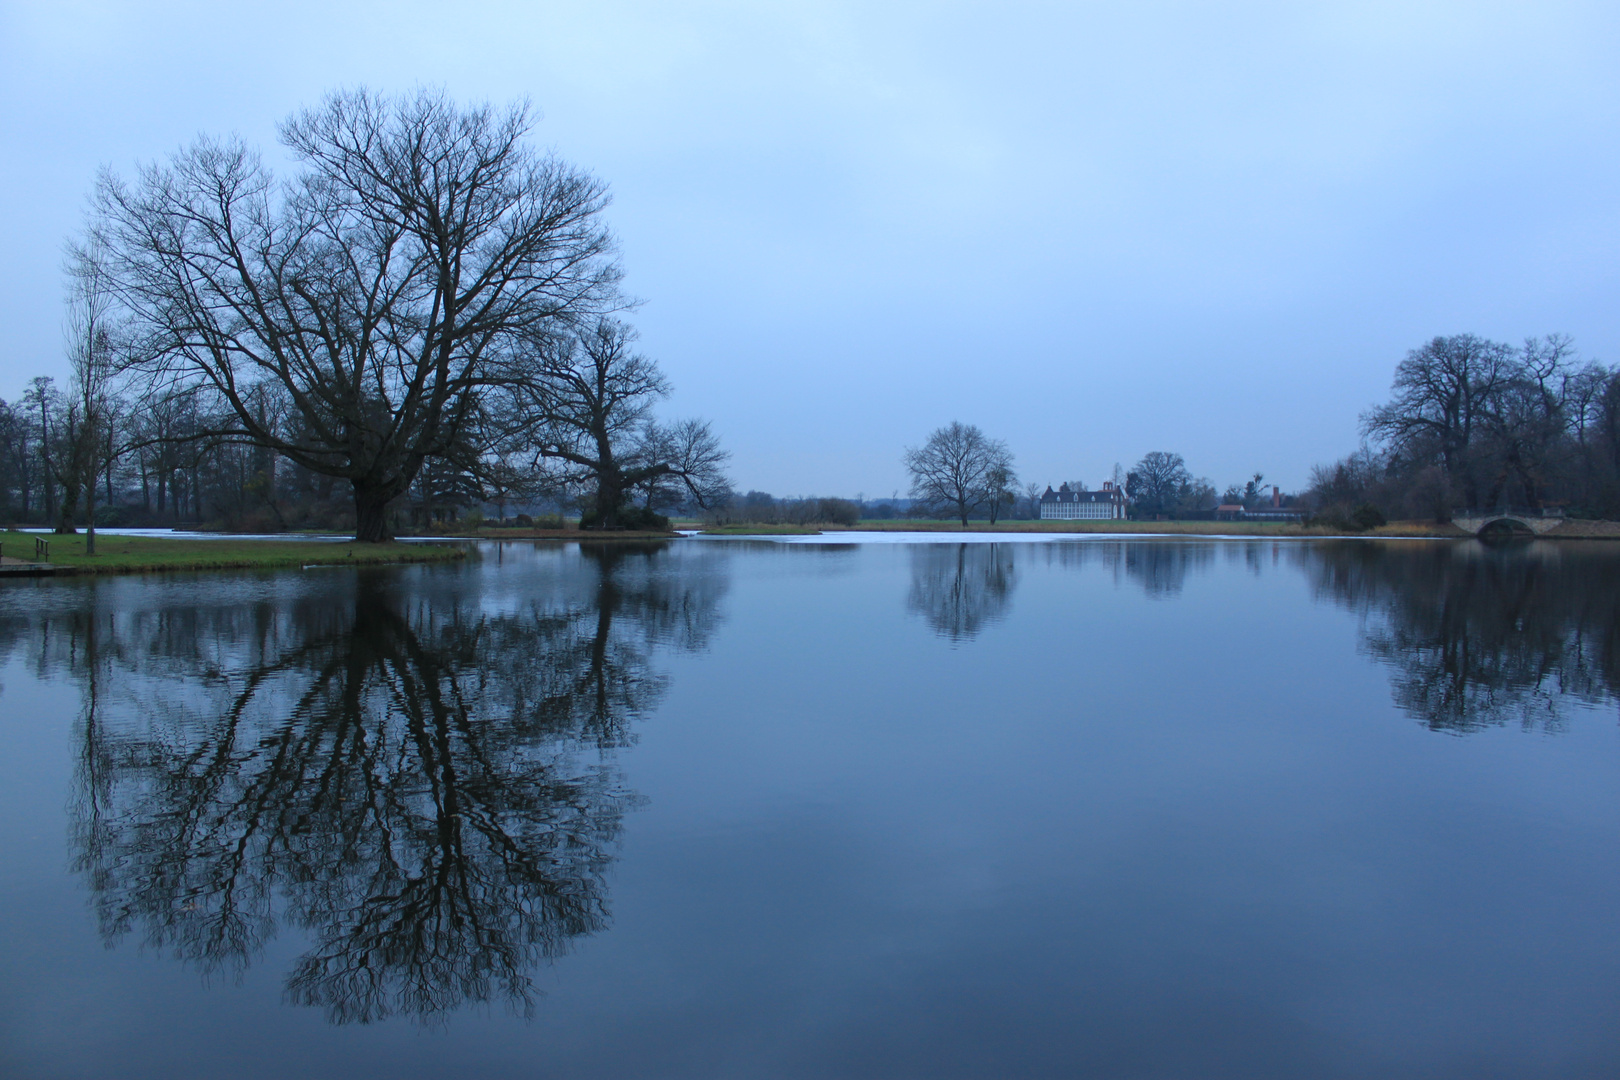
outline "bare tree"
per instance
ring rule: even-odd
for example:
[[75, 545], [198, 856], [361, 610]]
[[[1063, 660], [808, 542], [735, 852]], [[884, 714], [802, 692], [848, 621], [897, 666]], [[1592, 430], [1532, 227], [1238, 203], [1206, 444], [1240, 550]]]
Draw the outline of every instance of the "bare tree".
[[1034, 482], [1028, 482], [1023, 489], [1023, 494], [1027, 502], [1027, 511], [1031, 519], [1039, 519], [1041, 511], [1040, 499], [1043, 493], [1041, 484]]
[[998, 460], [987, 473], [985, 499], [990, 523], [994, 524], [998, 519], [1003, 506], [1010, 509], [1015, 507], [1018, 495], [1017, 482], [1018, 478], [1012, 468], [1010, 453], [1002, 445], [998, 451]]
[[912, 478], [911, 493], [913, 499], [933, 507], [950, 509], [965, 528], [970, 513], [994, 499], [998, 500], [1015, 479], [1012, 472], [1012, 456], [1003, 442], [987, 438], [976, 426], [953, 422], [932, 432], [921, 447], [906, 449], [903, 461]]
[[275, 451], [305, 469], [347, 481], [353, 489], [357, 539], [376, 541], [388, 535], [387, 503], [407, 489], [425, 462], [461, 447], [480, 454], [494, 437], [484, 424], [493, 399], [522, 390], [534, 377], [517, 342], [566, 318], [621, 307], [611, 237], [598, 218], [608, 199], [601, 181], [529, 146], [527, 106], [461, 108], [433, 90], [390, 100], [363, 90], [336, 94], [283, 124], [280, 138], [303, 165], [291, 182], [278, 186], [255, 153], [236, 141], [201, 140], [163, 165], [143, 168], [132, 186], [107, 172], [99, 180], [92, 234], [105, 244], [117, 293], [140, 331], [132, 357], [152, 382], [204, 388], [223, 404], [220, 425], [206, 435], [240, 439]]
[[73, 383], [67, 418], [64, 452], [57, 470], [65, 492], [62, 519], [56, 531], [72, 533], [75, 504], [81, 492], [85, 502], [86, 532], [85, 554], [94, 556], [96, 544], [95, 524], [98, 477], [111, 471], [118, 455], [115, 439], [116, 403], [112, 388], [114, 365], [112, 290], [99, 245], [93, 243], [70, 248], [67, 267], [69, 283], [65, 336]]
[[1127, 475], [1127, 494], [1140, 512], [1154, 514], [1169, 512], [1175, 509], [1185, 492], [1191, 487], [1193, 480], [1180, 454], [1160, 451], [1154, 451], [1146, 454]]
[[1494, 396], [1513, 370], [1513, 349], [1466, 333], [1449, 337], [1436, 337], [1420, 349], [1412, 350], [1396, 369], [1393, 400], [1362, 416], [1364, 433], [1410, 459], [1438, 459], [1448, 476], [1459, 482], [1469, 505], [1479, 505], [1480, 485], [1472, 460]]
[[[34, 471], [32, 457], [32, 425], [26, 411], [20, 405], [12, 406], [0, 399], [0, 511], [7, 519], [25, 522], [30, 521]], [[13, 496], [20, 504], [19, 510], [13, 510]]]
[[537, 463], [549, 465], [557, 482], [589, 489], [582, 526], [612, 528], [648, 521], [646, 514], [631, 515], [626, 508], [629, 495], [637, 489], [666, 478], [679, 481], [703, 507], [730, 489], [722, 470], [727, 457], [706, 422], [690, 420], [665, 428], [651, 420], [652, 406], [669, 392], [669, 384], [651, 359], [632, 350], [636, 332], [621, 321], [604, 318], [582, 332], [544, 335], [530, 341], [528, 360], [539, 376], [531, 382], [510, 426], [519, 445], [530, 447]]
[[45, 521], [50, 521], [57, 516], [56, 485], [54, 479], [55, 470], [52, 458], [51, 415], [60, 394], [54, 389], [54, 380], [46, 376], [36, 376], [31, 381], [24, 395], [24, 405], [28, 413], [37, 413], [39, 419], [38, 436], [35, 442], [39, 456], [41, 485], [43, 489]]

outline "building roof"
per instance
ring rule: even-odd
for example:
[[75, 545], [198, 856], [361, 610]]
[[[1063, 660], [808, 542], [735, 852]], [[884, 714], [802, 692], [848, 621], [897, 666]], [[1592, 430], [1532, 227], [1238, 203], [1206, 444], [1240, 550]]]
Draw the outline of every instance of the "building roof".
[[1111, 485], [1096, 491], [1072, 489], [1064, 482], [1056, 492], [1049, 485], [1039, 502], [1046, 503], [1056, 502], [1063, 503], [1096, 503], [1103, 502], [1112, 503], [1121, 501], [1122, 493]]

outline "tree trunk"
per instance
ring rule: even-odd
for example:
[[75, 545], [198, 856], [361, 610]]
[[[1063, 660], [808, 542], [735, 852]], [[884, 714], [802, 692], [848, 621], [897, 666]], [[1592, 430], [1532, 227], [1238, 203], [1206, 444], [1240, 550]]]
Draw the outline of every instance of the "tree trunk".
[[74, 522], [76, 515], [78, 500], [80, 492], [77, 483], [70, 482], [64, 484], [63, 496], [59, 508], [59, 516], [54, 532], [60, 535], [71, 535], [77, 532]]
[[355, 540], [362, 542], [383, 542], [392, 538], [389, 519], [386, 508], [391, 496], [379, 487], [354, 481], [354, 502], [356, 517]]
[[625, 495], [621, 478], [616, 469], [610, 470], [605, 469], [598, 472], [598, 483], [594, 506], [595, 528], [604, 529], [618, 528], [619, 524], [619, 513], [623, 506]]
[[25, 436], [20, 443], [20, 455], [19, 459], [22, 507], [22, 521], [31, 523], [31, 511], [30, 506], [32, 486], [31, 479], [31, 470], [28, 458], [28, 448]]
[[87, 556], [96, 554], [95, 547], [96, 542], [95, 519], [96, 497], [96, 478], [93, 471], [85, 488], [87, 527], [85, 552]]

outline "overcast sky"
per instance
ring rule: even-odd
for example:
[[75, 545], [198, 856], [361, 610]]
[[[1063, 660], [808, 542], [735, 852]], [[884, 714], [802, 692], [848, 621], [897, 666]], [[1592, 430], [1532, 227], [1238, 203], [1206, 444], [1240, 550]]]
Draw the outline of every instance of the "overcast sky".
[[643, 343], [677, 385], [665, 413], [711, 417], [732, 452], [737, 485], [784, 494], [903, 495], [902, 449], [956, 418], [1009, 442], [1024, 480], [1097, 482], [1152, 449], [1174, 450], [1220, 487], [1260, 469], [1292, 490], [1313, 466], [1355, 448], [1358, 413], [1386, 394], [1395, 362], [1430, 336], [1468, 331], [1510, 341], [1554, 331], [1572, 334], [1585, 357], [1619, 363], [1620, 4], [1383, 4], [521, 3], [46, 3], [0, 2], [0, 201], [6, 220], [0, 270], [0, 397], [15, 398], [33, 374], [62, 375], [60, 245], [78, 225], [98, 166], [126, 172], [206, 133], [235, 133], [270, 150], [278, 121], [335, 87], [439, 85], [463, 101], [529, 98], [540, 115], [534, 138], [606, 180]]

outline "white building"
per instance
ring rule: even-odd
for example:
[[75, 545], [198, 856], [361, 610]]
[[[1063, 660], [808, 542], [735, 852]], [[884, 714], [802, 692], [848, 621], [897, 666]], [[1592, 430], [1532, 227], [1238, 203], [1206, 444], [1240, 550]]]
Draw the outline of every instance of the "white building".
[[1110, 481], [1105, 481], [1100, 489], [1095, 491], [1073, 489], [1065, 482], [1055, 492], [1049, 485], [1040, 500], [1040, 519], [1045, 520], [1122, 520], [1126, 517], [1123, 492]]

